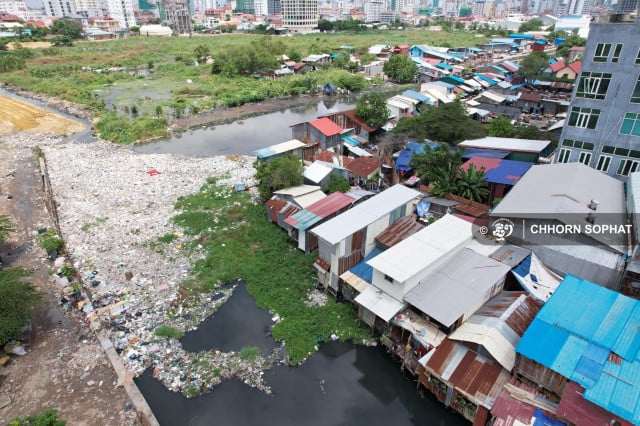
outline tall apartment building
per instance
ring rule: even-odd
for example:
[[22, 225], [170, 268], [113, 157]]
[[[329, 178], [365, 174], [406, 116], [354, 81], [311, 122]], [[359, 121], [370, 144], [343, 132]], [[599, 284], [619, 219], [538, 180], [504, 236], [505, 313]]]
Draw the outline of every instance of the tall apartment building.
[[294, 31], [307, 31], [317, 27], [318, 19], [318, 4], [317, 0], [281, 0], [282, 10], [282, 22], [284, 26]]
[[268, 14], [279, 14], [283, 11], [282, 10], [281, 0], [267, 0], [267, 10]]
[[385, 4], [383, 0], [370, 0], [365, 3], [364, 8], [365, 18], [365, 22], [380, 22], [381, 18], [381, 12], [384, 10]]
[[619, 13], [627, 13], [638, 12], [639, 2], [638, 0], [618, 0], [616, 7], [616, 12]]
[[135, 20], [133, 4], [132, 0], [107, 0], [107, 8], [109, 16], [113, 19], [118, 21], [122, 29], [127, 29], [131, 27], [136, 26], [136, 20]]
[[75, 4], [73, 1], [61, 0], [43, 0], [46, 15], [52, 17], [59, 17], [72, 16], [76, 15]]
[[189, 0], [161, 0], [159, 4], [159, 13], [161, 22], [169, 27], [177, 34], [192, 34], [192, 24]]
[[603, 172], [625, 181], [630, 173], [640, 170], [640, 20], [633, 18], [620, 22], [621, 15], [614, 15], [605, 19], [609, 22], [593, 22], [585, 48], [582, 69], [574, 89], [567, 118], [560, 137], [559, 146], [554, 159], [556, 163], [574, 162], [578, 161]]
[[88, 18], [93, 17], [98, 17], [103, 15], [102, 10], [97, 1], [98, 0], [74, 0], [76, 11], [78, 15]]

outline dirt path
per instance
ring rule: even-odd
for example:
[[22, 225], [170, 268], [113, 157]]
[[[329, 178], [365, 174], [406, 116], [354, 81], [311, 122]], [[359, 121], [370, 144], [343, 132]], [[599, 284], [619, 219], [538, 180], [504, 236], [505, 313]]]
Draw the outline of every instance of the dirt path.
[[35, 313], [33, 320], [33, 331], [26, 342], [27, 355], [13, 358], [7, 366], [0, 368], [0, 424], [6, 424], [17, 416], [23, 417], [39, 413], [46, 408], [57, 408], [68, 425], [136, 425], [136, 415], [123, 388], [116, 386], [116, 375], [97, 341], [79, 321], [76, 313], [64, 313], [58, 305], [58, 293], [48, 271], [52, 266], [37, 244], [37, 229], [53, 226], [45, 206], [41, 178], [32, 146], [38, 143], [55, 141], [55, 137], [31, 132], [35, 130], [47, 130], [62, 134], [79, 131], [84, 125], [27, 103], [0, 95], [0, 214], [14, 218], [16, 229], [4, 246], [0, 247], [0, 257], [4, 263], [2, 267], [25, 267], [33, 271], [32, 281], [45, 295], [45, 302]]

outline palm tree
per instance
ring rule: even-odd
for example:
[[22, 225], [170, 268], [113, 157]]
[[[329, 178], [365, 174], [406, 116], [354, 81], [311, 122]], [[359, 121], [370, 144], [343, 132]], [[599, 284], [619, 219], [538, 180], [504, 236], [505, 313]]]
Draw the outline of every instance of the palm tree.
[[488, 185], [485, 179], [484, 169], [477, 170], [472, 163], [465, 172], [461, 167], [458, 172], [458, 176], [459, 178], [455, 185], [456, 189], [455, 193], [460, 196], [475, 201], [482, 202], [489, 194]]
[[430, 183], [433, 185], [432, 194], [438, 197], [442, 197], [447, 194], [456, 193], [457, 186], [456, 182], [457, 176], [457, 170], [460, 165], [455, 156], [451, 156], [441, 164], [433, 168], [429, 174], [431, 179]]

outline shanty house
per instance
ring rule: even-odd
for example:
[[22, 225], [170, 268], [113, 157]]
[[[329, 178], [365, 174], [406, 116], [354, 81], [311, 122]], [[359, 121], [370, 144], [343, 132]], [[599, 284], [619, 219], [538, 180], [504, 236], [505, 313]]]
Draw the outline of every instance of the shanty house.
[[[512, 243], [528, 248], [553, 272], [561, 276], [572, 274], [613, 289], [619, 289], [624, 263], [629, 253], [630, 230], [626, 226], [624, 183], [579, 162], [533, 165], [496, 207], [491, 211], [491, 217], [509, 220], [514, 231], [506, 238]], [[613, 228], [613, 232], [587, 232], [591, 230], [597, 231], [602, 224]]]
[[292, 139], [292, 140], [257, 150], [251, 153], [256, 156], [259, 162], [267, 163], [275, 159], [291, 154], [302, 161], [304, 158], [304, 151], [308, 145], [296, 139]]
[[323, 117], [315, 120], [296, 124], [291, 126], [293, 138], [303, 141], [306, 145], [317, 145], [317, 151], [331, 149], [339, 151], [341, 146], [341, 135], [344, 130], [337, 125], [327, 117]]
[[549, 157], [552, 153], [553, 148], [550, 140], [534, 140], [513, 138], [495, 137], [485, 137], [480, 139], [466, 140], [457, 145], [462, 148], [476, 148], [484, 150], [489, 150], [506, 151], [510, 154], [506, 158], [510, 160], [527, 161], [536, 164], [541, 157]]
[[[516, 363], [515, 372], [561, 397], [561, 402], [567, 398], [575, 401], [575, 386], [568, 386], [572, 381], [584, 389], [582, 398], [612, 414], [608, 416], [606, 424], [616, 424], [616, 416], [633, 424], [640, 424], [640, 405], [638, 401], [640, 390], [640, 301], [632, 299], [593, 283], [568, 274], [557, 289], [541, 309], [525, 332], [516, 349], [519, 356]], [[577, 418], [576, 424], [584, 424], [581, 418]], [[571, 410], [565, 411], [571, 416]], [[568, 400], [565, 406], [572, 403]]]
[[355, 265], [371, 252], [375, 246], [375, 237], [390, 225], [402, 217], [413, 214], [414, 200], [420, 193], [403, 185], [396, 185], [368, 199], [349, 210], [314, 228], [311, 232], [318, 238], [319, 250], [319, 258], [314, 265], [318, 271], [318, 283], [336, 293], [339, 292], [338, 279], [341, 274]]
[[285, 219], [293, 214], [326, 197], [320, 186], [306, 185], [301, 185], [294, 187], [286, 188], [281, 190], [275, 191], [272, 196], [265, 204], [267, 211], [267, 216], [270, 222], [276, 223], [283, 229], [288, 229], [289, 225], [285, 223]]
[[479, 157], [474, 157], [462, 164], [461, 169], [467, 171], [473, 165], [476, 171], [483, 171], [485, 180], [488, 184], [489, 196], [487, 201], [489, 205], [492, 205], [493, 201], [497, 199], [502, 199], [508, 192], [530, 168], [533, 164], [528, 162]]
[[308, 254], [317, 249], [318, 245], [317, 237], [309, 232], [314, 227], [350, 208], [356, 200], [353, 198], [341, 192], [334, 192], [326, 197], [310, 205], [306, 208], [292, 215], [285, 219], [286, 223], [291, 226], [290, 237], [298, 242], [298, 248]]

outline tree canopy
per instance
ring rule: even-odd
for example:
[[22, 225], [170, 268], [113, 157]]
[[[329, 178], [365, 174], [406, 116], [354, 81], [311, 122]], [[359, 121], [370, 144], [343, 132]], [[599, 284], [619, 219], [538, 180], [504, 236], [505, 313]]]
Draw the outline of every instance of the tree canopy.
[[66, 426], [66, 421], [62, 420], [58, 418], [58, 412], [56, 409], [48, 408], [38, 415], [29, 416], [23, 419], [18, 417], [14, 418], [7, 426]]
[[347, 192], [352, 188], [349, 182], [346, 178], [332, 174], [329, 177], [329, 181], [325, 191], [329, 193], [338, 192]]
[[384, 65], [383, 70], [386, 75], [395, 82], [402, 84], [413, 82], [418, 71], [418, 67], [408, 55], [398, 54], [392, 56]]
[[473, 139], [486, 136], [486, 132], [480, 123], [470, 118], [467, 113], [460, 99], [454, 101], [443, 105], [439, 107], [429, 106], [417, 117], [402, 118], [393, 130], [393, 133], [404, 133], [411, 137], [421, 140], [427, 138], [437, 141], [452, 143], [457, 143], [467, 139]]
[[81, 37], [83, 29], [82, 24], [79, 20], [75, 20], [63, 18], [54, 21], [51, 31], [51, 33], [65, 37], [68, 37], [72, 39], [77, 39]]
[[545, 25], [543, 21], [539, 18], [535, 18], [521, 24], [518, 30], [519, 33], [522, 33], [530, 31], [538, 31], [542, 29]]
[[511, 120], [503, 116], [498, 116], [490, 121], [486, 127], [487, 131], [490, 136], [501, 137], [512, 137], [516, 134], [516, 130], [515, 126], [511, 122]]
[[212, 66], [212, 73], [216, 74], [220, 73], [228, 77], [233, 77], [239, 74], [244, 75], [248, 75], [256, 73], [272, 71], [280, 67], [276, 55], [281, 54], [280, 46], [275, 46], [265, 42], [253, 41], [250, 48], [245, 45], [238, 45], [217, 53], [214, 58], [214, 62]]
[[274, 191], [293, 186], [301, 185], [303, 182], [303, 166], [301, 161], [293, 155], [289, 155], [275, 159], [267, 163], [262, 163], [257, 167], [256, 178], [259, 182], [258, 187], [259, 193], [263, 200], [269, 199]]
[[520, 71], [523, 76], [526, 80], [535, 80], [542, 76], [545, 70], [549, 65], [549, 58], [547, 54], [543, 52], [532, 52], [524, 58], [521, 62], [521, 67]]
[[356, 107], [356, 115], [360, 118], [364, 120], [367, 124], [373, 128], [378, 128], [384, 125], [389, 119], [389, 112], [387, 108], [385, 99], [380, 93], [368, 93], [363, 95], [358, 99]]

